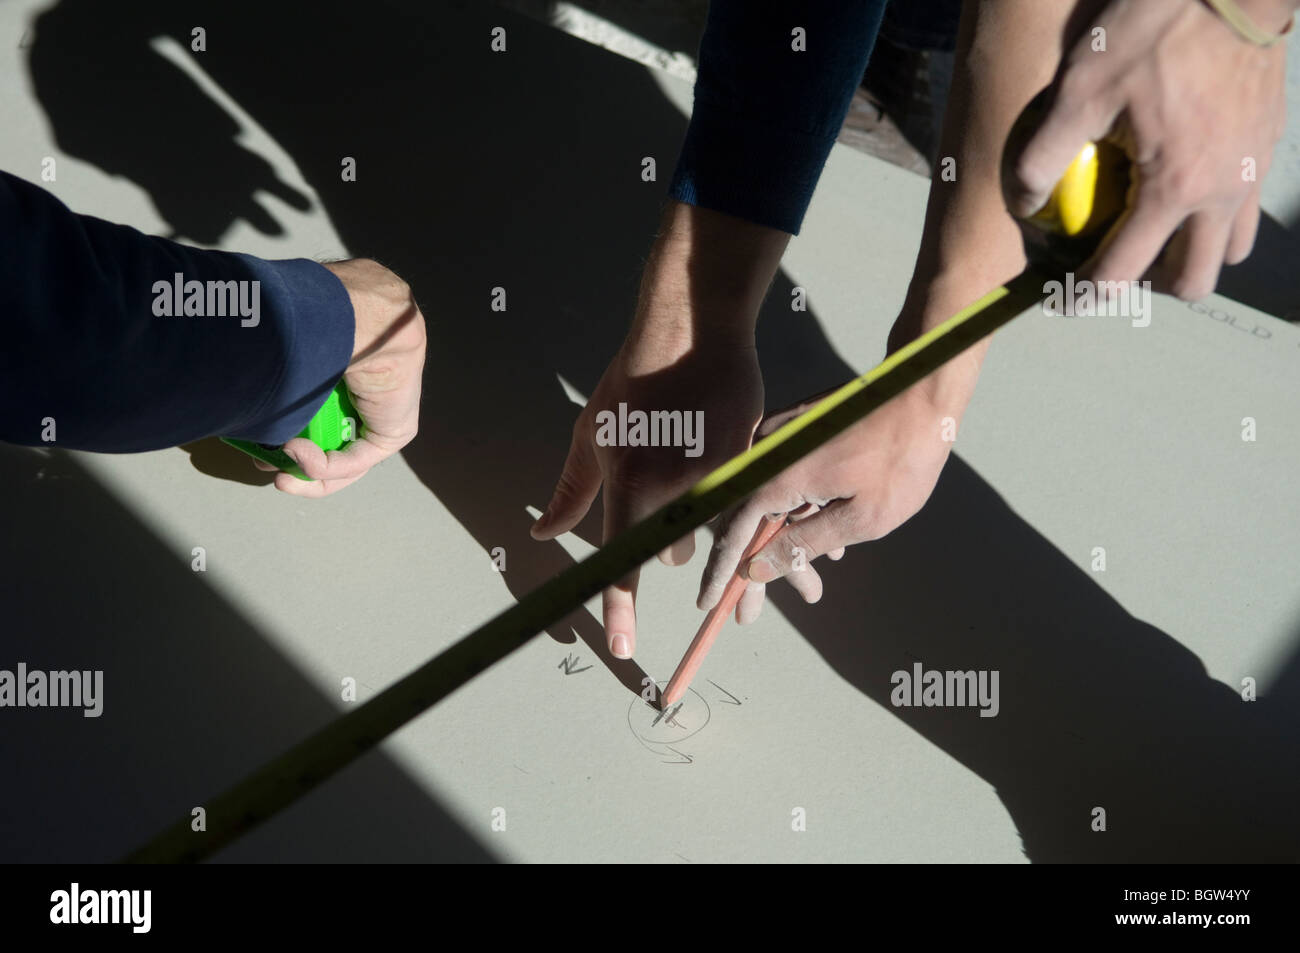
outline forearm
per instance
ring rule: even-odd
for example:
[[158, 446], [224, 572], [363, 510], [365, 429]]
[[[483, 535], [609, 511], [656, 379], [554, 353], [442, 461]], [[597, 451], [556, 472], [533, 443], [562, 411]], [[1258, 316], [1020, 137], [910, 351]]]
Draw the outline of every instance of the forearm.
[[[1026, 265], [1020, 228], [1006, 209], [1000, 185], [1002, 153], [1012, 125], [1028, 102], [1051, 80], [1061, 58], [1068, 7], [1035, 0], [986, 0], [964, 6], [956, 69], [941, 142], [940, 165], [933, 178], [921, 247], [905, 303], [888, 340], [892, 352], [1020, 273]], [[922, 385], [943, 411], [959, 418], [972, 394], [988, 344], [987, 340], [977, 344], [932, 375]], [[953, 160], [954, 181], [945, 181], [943, 162]]]
[[[791, 237], [788, 233], [711, 210], [670, 201], [644, 271], [636, 315], [628, 339], [628, 351], [641, 354], [662, 353], [676, 355], [700, 347], [753, 346], [758, 312]], [[645, 366], [628, 369], [635, 373], [648, 373], [660, 368]]]
[[712, 0], [700, 52], [693, 113], [670, 188], [671, 201], [644, 273], [638, 310], [626, 351], [639, 362], [633, 373], [653, 372], [697, 345], [752, 346], [757, 313], [791, 235], [798, 232], [816, 184], [863, 72], [885, 8], [885, 0], [824, 0], [794, 5], [781, 0]]

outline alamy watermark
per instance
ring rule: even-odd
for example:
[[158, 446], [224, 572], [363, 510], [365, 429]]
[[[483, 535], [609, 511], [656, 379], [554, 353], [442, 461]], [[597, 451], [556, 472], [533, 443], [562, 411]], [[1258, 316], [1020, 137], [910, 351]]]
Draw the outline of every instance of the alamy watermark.
[[685, 456], [693, 458], [701, 456], [703, 449], [704, 411], [628, 411], [627, 404], [619, 402], [617, 414], [611, 410], [599, 411], [596, 416], [597, 430], [595, 439], [598, 446], [651, 447], [685, 447]]
[[921, 663], [916, 662], [911, 672], [899, 670], [892, 673], [891, 682], [894, 686], [890, 698], [894, 707], [979, 707], [981, 717], [996, 717], [1000, 709], [999, 692], [999, 670], [942, 671], [924, 669]]
[[1133, 327], [1147, 327], [1151, 324], [1152, 294], [1150, 281], [1103, 281], [1077, 280], [1073, 272], [1066, 272], [1065, 281], [1051, 280], [1045, 282], [1042, 289], [1045, 296], [1042, 306], [1045, 314], [1052, 316], [1077, 317], [1129, 317]]
[[82, 889], [80, 883], [72, 882], [68, 890], [56, 890], [51, 893], [50, 922], [57, 925], [89, 924], [94, 925], [115, 924], [130, 925], [133, 933], [148, 933], [151, 928], [151, 907], [152, 891], [148, 889], [99, 890]]
[[103, 711], [103, 671], [56, 671], [28, 670], [26, 663], [18, 662], [16, 671], [0, 670], [0, 707], [81, 707], [85, 718], [98, 718]]
[[160, 317], [183, 316], [216, 317], [239, 316], [241, 327], [256, 327], [260, 322], [260, 280], [231, 280], [185, 281], [182, 273], [176, 272], [171, 281], [161, 280], [153, 284], [153, 314]]

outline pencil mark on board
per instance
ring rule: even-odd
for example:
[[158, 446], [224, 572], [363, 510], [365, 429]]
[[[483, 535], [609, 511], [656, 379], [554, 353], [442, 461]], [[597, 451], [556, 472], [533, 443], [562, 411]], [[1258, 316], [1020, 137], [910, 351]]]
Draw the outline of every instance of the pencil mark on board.
[[679, 756], [678, 757], [685, 760], [671, 761], [665, 761], [662, 763], [673, 764], [691, 764], [694, 760], [692, 756], [683, 753], [670, 746], [668, 750]]
[[[675, 704], [664, 708], [643, 696], [634, 697], [628, 709], [628, 723], [633, 736], [641, 746], [661, 757], [662, 764], [694, 764], [697, 756], [682, 745], [687, 742], [693, 747], [694, 741], [710, 723], [713, 715], [711, 704], [718, 703], [739, 708], [749, 698], [737, 695], [713, 681], [705, 678], [702, 683], [710, 686], [722, 695], [710, 702], [701, 691], [692, 686]], [[667, 682], [657, 682], [653, 694], [657, 697], [661, 696]]]
[[705, 679], [712, 685], [724, 693], [730, 700], [723, 699], [719, 701], [724, 704], [731, 704], [739, 706], [743, 703], [738, 698], [721, 686], [711, 680]]
[[575, 668], [580, 658], [571, 653], [556, 667], [563, 670], [566, 676], [579, 673], [594, 667], [591, 665], [579, 668]]
[[[681, 709], [684, 703], [680, 702], [672, 708], [659, 711], [651, 725], [652, 728], [658, 725], [661, 720], [664, 720], [666, 724], [685, 730], [685, 726], [676, 721], [676, 716]], [[653, 708], [650, 702], [646, 702], [647, 706]]]
[[674, 755], [676, 759], [663, 762], [673, 764], [689, 764], [694, 762], [694, 756], [675, 747], [700, 732], [709, 722], [711, 715], [709, 704], [699, 692], [690, 688], [683, 698], [670, 708], [662, 709], [641, 697], [633, 699], [628, 711], [628, 723], [633, 735], [642, 746], [662, 757], [668, 754]]

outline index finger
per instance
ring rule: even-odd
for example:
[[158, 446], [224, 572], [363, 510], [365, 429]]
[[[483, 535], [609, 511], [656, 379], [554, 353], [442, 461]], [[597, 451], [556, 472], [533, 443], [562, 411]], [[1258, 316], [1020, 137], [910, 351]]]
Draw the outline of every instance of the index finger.
[[751, 497], [723, 517], [722, 523], [719, 527], [702, 576], [700, 592], [697, 598], [697, 608], [704, 611], [711, 610], [722, 598], [728, 584], [737, 571], [747, 546], [754, 537], [756, 529], [769, 515], [762, 500]]
[[[602, 617], [609, 651], [617, 659], [631, 659], [635, 650], [637, 629], [635, 604], [640, 571], [639, 567], [602, 591]], [[602, 540], [606, 543], [654, 509], [644, 496], [620, 489], [616, 480], [606, 480], [603, 492], [604, 516]]]

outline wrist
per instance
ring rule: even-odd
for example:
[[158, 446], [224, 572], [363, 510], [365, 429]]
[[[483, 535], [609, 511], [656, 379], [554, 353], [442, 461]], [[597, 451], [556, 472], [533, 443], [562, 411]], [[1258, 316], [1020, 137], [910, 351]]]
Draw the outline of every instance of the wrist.
[[414, 301], [409, 285], [387, 268], [369, 259], [351, 259], [322, 264], [338, 278], [347, 292], [354, 316], [353, 347], [349, 367], [378, 354], [398, 352], [410, 349], [424, 349], [426, 333], [424, 319]]
[[646, 265], [630, 340], [668, 338], [680, 340], [689, 347], [752, 345], [758, 313], [790, 236], [783, 232], [700, 207], [672, 201], [665, 211], [660, 230]]
[[753, 345], [759, 305], [752, 304], [742, 295], [730, 294], [719, 285], [693, 276], [689, 259], [653, 253], [643, 278], [635, 315], [628, 336], [629, 343], [660, 342], [678, 342], [684, 350], [736, 345]]
[[926, 408], [928, 413], [939, 418], [950, 416], [960, 422], [974, 394], [978, 380], [980, 368], [989, 343], [986, 339], [977, 343], [932, 372], [905, 392], [905, 399]]
[[[972, 266], [982, 277], [975, 281], [970, 274], [942, 273], [924, 280], [915, 281], [906, 301], [888, 335], [887, 352], [892, 354], [921, 335], [948, 321], [955, 314], [1010, 278], [999, 270], [989, 271]], [[912, 389], [917, 397], [926, 401], [942, 416], [950, 415], [960, 420], [974, 392], [990, 338], [976, 343], [928, 375]]]

